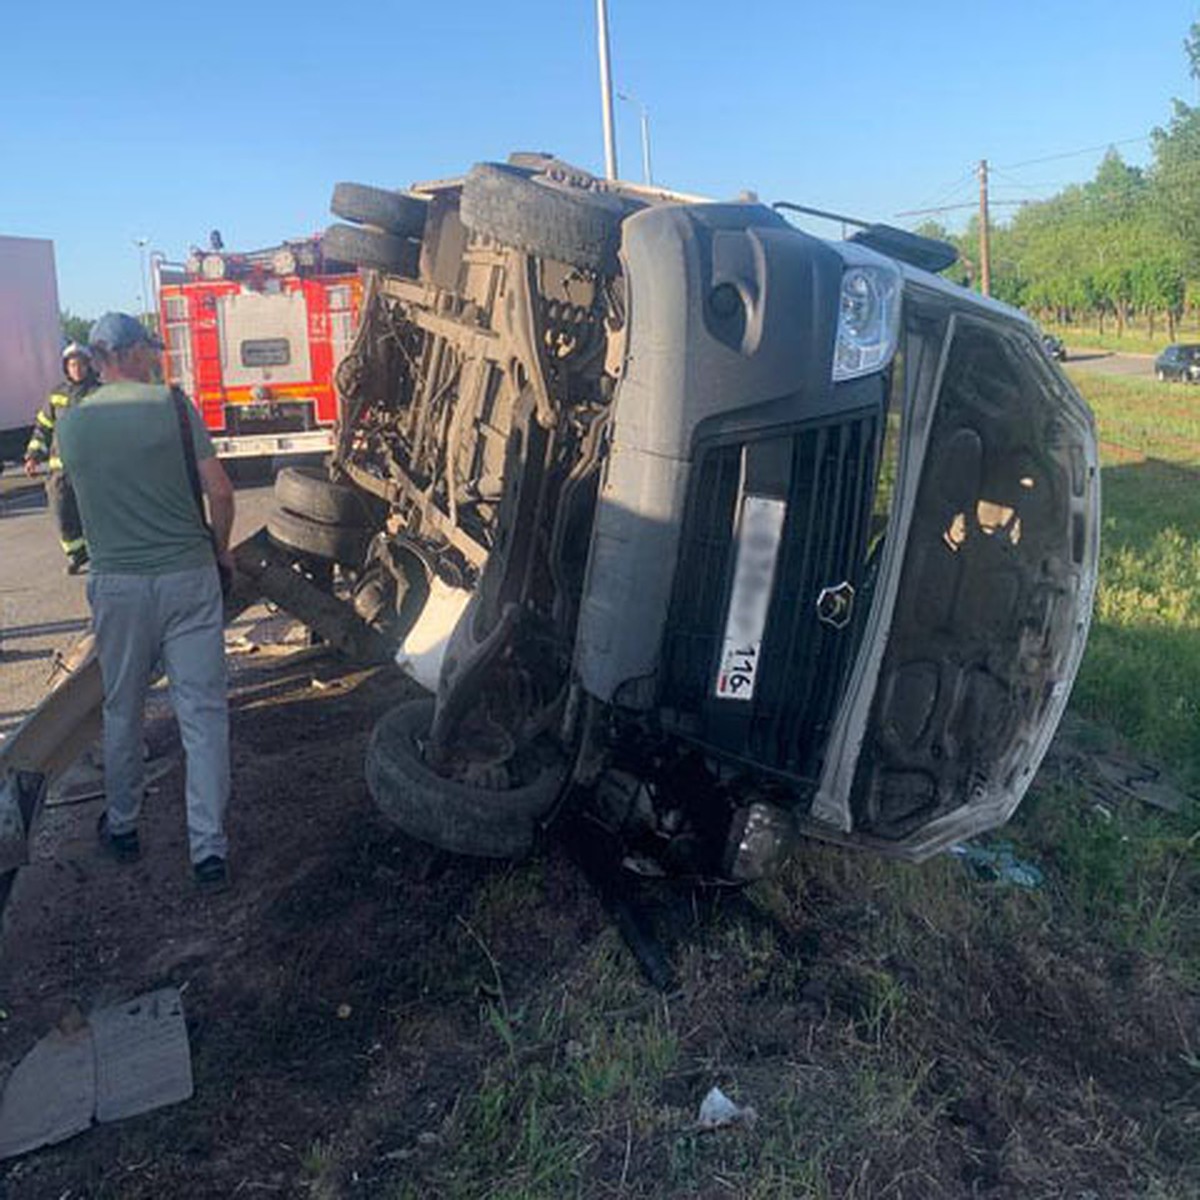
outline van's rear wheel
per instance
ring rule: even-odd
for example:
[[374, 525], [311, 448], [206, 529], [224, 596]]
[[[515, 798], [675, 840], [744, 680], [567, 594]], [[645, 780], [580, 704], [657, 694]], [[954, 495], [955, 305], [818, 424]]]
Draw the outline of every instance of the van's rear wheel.
[[322, 239], [322, 249], [325, 259], [412, 277], [417, 274], [419, 259], [419, 243], [375, 228], [335, 224], [328, 227]]
[[479, 857], [518, 858], [528, 854], [534, 846], [539, 820], [550, 812], [564, 784], [566, 773], [564, 765], [546, 765], [531, 783], [511, 789], [480, 788], [441, 777], [422, 760], [420, 744], [431, 728], [435, 702], [430, 698], [405, 702], [386, 713], [373, 729], [366, 756], [366, 783], [382, 815], [412, 837], [453, 853]]
[[334, 214], [348, 221], [373, 227], [400, 237], [420, 237], [423, 232], [428, 205], [427, 201], [408, 194], [350, 182], [343, 182], [335, 185], [330, 207]]
[[274, 494], [278, 507], [325, 524], [359, 526], [372, 526], [377, 523], [378, 505], [353, 486], [331, 482], [324, 470], [318, 467], [290, 466], [282, 469], [275, 477]]
[[360, 567], [374, 530], [362, 525], [331, 524], [315, 520], [277, 506], [268, 514], [267, 531], [271, 539], [282, 546], [302, 554], [347, 566]]
[[505, 164], [483, 163], [474, 165], [464, 182], [460, 208], [460, 218], [467, 228], [509, 246], [581, 268], [608, 273], [616, 270], [621, 221], [634, 207], [616, 195], [572, 185], [569, 179], [530, 176], [527, 170]]

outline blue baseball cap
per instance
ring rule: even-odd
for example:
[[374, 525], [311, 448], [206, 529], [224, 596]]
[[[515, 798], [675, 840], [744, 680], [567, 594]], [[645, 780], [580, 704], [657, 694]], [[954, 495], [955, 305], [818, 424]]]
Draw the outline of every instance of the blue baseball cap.
[[100, 347], [111, 352], [119, 351], [143, 342], [155, 349], [162, 350], [162, 343], [142, 323], [129, 314], [118, 312], [108, 312], [99, 318], [91, 328], [89, 339], [90, 345]]

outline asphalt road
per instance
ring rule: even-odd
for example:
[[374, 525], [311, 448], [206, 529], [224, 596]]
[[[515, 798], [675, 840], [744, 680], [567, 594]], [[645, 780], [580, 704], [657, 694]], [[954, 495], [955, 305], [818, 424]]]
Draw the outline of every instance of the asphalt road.
[[[88, 628], [88, 609], [85, 592], [86, 576], [67, 577], [54, 523], [48, 511], [42, 485], [30, 482], [18, 468], [10, 467], [0, 473], [0, 737], [12, 730], [45, 694], [56, 654], [66, 652]], [[238, 485], [234, 538], [239, 541], [264, 523], [271, 498], [271, 488], [262, 474]]]

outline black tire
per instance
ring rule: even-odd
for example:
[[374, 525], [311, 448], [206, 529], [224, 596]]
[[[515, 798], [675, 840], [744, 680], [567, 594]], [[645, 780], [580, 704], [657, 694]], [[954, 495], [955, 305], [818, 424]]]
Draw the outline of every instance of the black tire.
[[317, 522], [333, 525], [363, 526], [374, 527], [379, 520], [379, 503], [351, 486], [330, 481], [325, 471], [319, 467], [288, 466], [275, 475], [274, 496], [278, 507]]
[[343, 182], [335, 185], [330, 207], [332, 212], [339, 217], [357, 224], [372, 226], [400, 237], [420, 237], [423, 232], [428, 205], [427, 201], [407, 194], [350, 182]]
[[325, 259], [412, 277], [417, 271], [419, 247], [417, 242], [377, 229], [337, 224], [328, 227], [322, 240], [322, 249]]
[[616, 269], [621, 220], [633, 208], [614, 196], [528, 175], [527, 171], [502, 164], [486, 163], [474, 165], [464, 182], [460, 210], [461, 222], [475, 233], [485, 234], [506, 245], [581, 268], [609, 273]]
[[486, 858], [518, 858], [528, 854], [534, 846], [539, 820], [551, 810], [562, 788], [566, 769], [547, 768], [532, 784], [509, 790], [478, 788], [442, 778], [421, 760], [417, 741], [430, 730], [435, 707], [432, 697], [404, 703], [388, 711], [375, 726], [367, 750], [365, 775], [368, 787], [381, 813], [408, 835], [452, 853]]
[[272, 540], [287, 548], [315, 558], [357, 567], [362, 563], [372, 532], [369, 528], [359, 525], [340, 525], [321, 522], [276, 506], [268, 515], [267, 531]]

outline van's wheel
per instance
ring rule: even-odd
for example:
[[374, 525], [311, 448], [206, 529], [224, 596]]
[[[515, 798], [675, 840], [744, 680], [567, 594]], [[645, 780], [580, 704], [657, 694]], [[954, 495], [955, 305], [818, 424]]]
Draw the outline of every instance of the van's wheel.
[[532, 176], [525, 169], [497, 163], [475, 164], [464, 181], [460, 207], [461, 222], [471, 231], [489, 236], [505, 245], [586, 269], [608, 273], [616, 270], [621, 221], [635, 207], [614, 194], [577, 187], [567, 179]]
[[423, 232], [429, 201], [408, 194], [350, 182], [336, 183], [330, 206], [332, 212], [345, 220], [374, 227], [401, 237], [420, 237]]
[[332, 482], [323, 469], [317, 467], [291, 466], [281, 470], [275, 478], [274, 495], [278, 507], [325, 524], [357, 526], [373, 526], [378, 523], [379, 503], [352, 486]]
[[267, 516], [267, 531], [272, 540], [287, 548], [312, 557], [348, 566], [359, 567], [363, 560], [374, 530], [362, 525], [332, 524], [315, 520], [276, 506]]
[[419, 243], [375, 228], [335, 224], [328, 227], [322, 239], [322, 250], [325, 259], [412, 277], [417, 274], [419, 258]]
[[401, 704], [387, 712], [375, 726], [368, 745], [365, 770], [368, 788], [383, 815], [410, 836], [455, 854], [492, 858], [520, 858], [533, 849], [539, 820], [550, 812], [564, 784], [566, 766], [546, 766], [532, 784], [505, 790], [471, 786], [441, 777], [423, 762], [419, 744], [431, 728], [435, 701], [427, 697]]
[[1156, 377], [1158, 382], [1166, 382], [1166, 374], [1164, 370], [1158, 369], [1156, 372]]

